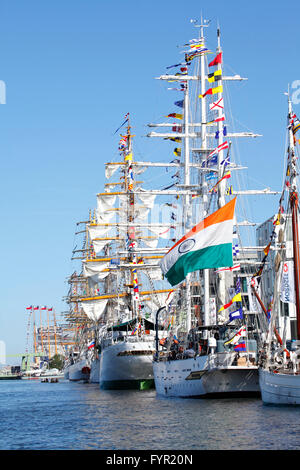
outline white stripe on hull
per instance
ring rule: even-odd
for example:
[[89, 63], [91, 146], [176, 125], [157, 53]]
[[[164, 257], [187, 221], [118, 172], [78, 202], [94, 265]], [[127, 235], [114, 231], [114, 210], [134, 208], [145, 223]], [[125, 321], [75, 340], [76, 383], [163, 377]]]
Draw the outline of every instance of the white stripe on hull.
[[[152, 363], [153, 357], [153, 353], [155, 349], [154, 341], [140, 341], [134, 342], [120, 341], [104, 348], [101, 353], [100, 366], [100, 388], [102, 388], [105, 383], [136, 381], [153, 380], [153, 367]], [[142, 351], [148, 351], [146, 355], [141, 354]], [[134, 354], [129, 354], [131, 352]]]
[[289, 374], [279, 373], [275, 373], [268, 370], [260, 369], [259, 372], [259, 381], [261, 390], [261, 394], [263, 402], [267, 404], [297, 405], [300, 405], [300, 375]]
[[259, 390], [258, 369], [254, 366], [246, 367], [238, 366], [229, 366], [225, 365], [218, 367], [212, 367], [208, 356], [197, 356], [199, 357], [172, 361], [166, 361], [154, 362], [153, 368], [154, 372], [155, 386], [157, 394], [165, 396], [184, 397], [191, 397], [215, 395], [259, 395], [260, 389]]

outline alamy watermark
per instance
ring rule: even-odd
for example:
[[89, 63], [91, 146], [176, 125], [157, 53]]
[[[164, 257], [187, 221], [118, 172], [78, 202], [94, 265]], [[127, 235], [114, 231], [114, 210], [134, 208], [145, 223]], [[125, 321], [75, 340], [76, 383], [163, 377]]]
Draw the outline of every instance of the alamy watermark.
[[6, 346], [4, 341], [0, 340], [0, 364], [6, 364]]
[[294, 80], [291, 85], [291, 88], [294, 90], [291, 95], [291, 100], [293, 104], [299, 104], [300, 102], [300, 80]]
[[4, 81], [2, 80], [0, 80], [0, 104], [6, 104], [6, 85]]

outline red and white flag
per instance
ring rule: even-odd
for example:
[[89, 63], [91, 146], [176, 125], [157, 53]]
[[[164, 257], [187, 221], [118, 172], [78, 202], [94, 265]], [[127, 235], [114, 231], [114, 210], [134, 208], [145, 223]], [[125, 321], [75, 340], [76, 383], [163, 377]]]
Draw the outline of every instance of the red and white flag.
[[206, 123], [207, 125], [218, 122], [225, 121], [225, 116], [223, 113], [222, 115], [213, 120]]
[[225, 116], [223, 113], [220, 117], [216, 118], [213, 122], [217, 122], [224, 121], [225, 120]]
[[211, 104], [209, 104], [209, 109], [212, 111], [216, 111], [222, 109], [223, 111], [224, 107], [223, 98], [220, 98], [220, 99], [215, 102], [214, 102]]
[[175, 290], [171, 290], [168, 295], [165, 301], [166, 306], [168, 306], [174, 297], [175, 293]]
[[221, 268], [215, 271], [215, 273], [219, 273], [225, 271], [229, 271], [240, 270], [240, 264], [236, 264], [238, 265], [235, 265], [231, 267], [229, 267]]
[[216, 148], [211, 152], [210, 153], [208, 156], [209, 159], [212, 156], [217, 154], [221, 151], [228, 148], [228, 143], [229, 142], [225, 141]]

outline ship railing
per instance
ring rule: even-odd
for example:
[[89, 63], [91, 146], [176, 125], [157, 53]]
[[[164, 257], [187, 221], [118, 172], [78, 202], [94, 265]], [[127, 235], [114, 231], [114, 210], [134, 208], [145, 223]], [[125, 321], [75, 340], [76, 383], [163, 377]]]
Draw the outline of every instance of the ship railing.
[[111, 345], [123, 342], [135, 343], [140, 342], [145, 342], [154, 341], [155, 337], [154, 333], [153, 335], [149, 334], [151, 335], [146, 335], [136, 336], [126, 335], [118, 337], [113, 337], [112, 335], [108, 336], [102, 340], [102, 344], [105, 348]]

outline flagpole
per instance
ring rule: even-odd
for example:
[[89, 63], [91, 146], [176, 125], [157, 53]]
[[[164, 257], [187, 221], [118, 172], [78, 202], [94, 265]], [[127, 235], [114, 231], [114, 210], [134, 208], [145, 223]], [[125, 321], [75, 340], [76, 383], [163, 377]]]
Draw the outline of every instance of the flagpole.
[[[225, 302], [226, 291], [225, 280], [225, 272], [220, 272], [218, 276], [219, 278], [218, 288], [218, 292], [219, 302], [224, 305]], [[226, 180], [222, 180], [218, 186], [218, 207], [220, 208], [225, 205], [225, 190]], [[222, 121], [218, 121], [218, 146], [223, 144], [223, 138]], [[220, 164], [223, 159], [223, 154], [224, 150], [221, 150], [218, 155], [218, 164], [219, 180], [222, 176], [221, 173], [223, 168]], [[218, 27], [217, 32], [217, 38], [218, 42], [217, 47], [217, 54], [223, 53], [222, 52], [220, 38], [220, 30]], [[218, 108], [218, 118], [221, 118], [223, 111], [221, 108]], [[222, 62], [224, 61], [220, 61], [217, 65], [217, 70], [221, 70]], [[222, 93], [218, 93], [218, 100], [222, 98]], [[222, 80], [218, 81], [218, 86], [222, 86]]]
[[49, 316], [49, 312], [47, 308], [47, 316], [48, 332], [48, 346], [49, 352], [48, 357], [49, 355], [49, 361], [51, 357], [50, 337], [50, 331]]
[[41, 308], [40, 311], [40, 331], [41, 341], [42, 353], [44, 353], [43, 340], [43, 328], [42, 317]]
[[[210, 295], [209, 288], [210, 290], [209, 279], [209, 269], [203, 270], [204, 294], [204, 325], [209, 325], [209, 303]], [[206, 86], [205, 69], [205, 56], [204, 54], [200, 56], [201, 95], [204, 95]], [[208, 208], [208, 185], [204, 174], [202, 174], [203, 192], [204, 216], [208, 215], [207, 214]], [[206, 125], [202, 124], [201, 129], [201, 149], [206, 151], [207, 147], [207, 138]], [[206, 113], [206, 98], [201, 100], [201, 120], [203, 124], [207, 122]], [[200, 29], [201, 37], [201, 41], [203, 41], [203, 46], [205, 46], [204, 30], [202, 18], [201, 19], [201, 25]], [[207, 335], [207, 331], [205, 331], [204, 335]]]
[[[33, 307], [33, 326], [34, 342], [34, 352], [36, 355], [37, 351], [36, 336], [36, 329], [35, 314], [34, 310], [35, 310]], [[37, 362], [37, 357], [35, 354], [34, 361], [36, 364]]]
[[[185, 189], [189, 188], [190, 182], [190, 158], [189, 135], [190, 130], [189, 127], [189, 88], [188, 83], [186, 80], [184, 91], [184, 156], [185, 154], [184, 163], [184, 183]], [[186, 322], [187, 334], [191, 328], [191, 281], [190, 279], [191, 277], [190, 272], [186, 277], [185, 285], [186, 315]], [[190, 198], [189, 194], [184, 195], [183, 216], [183, 233], [185, 233], [187, 229], [188, 221], [188, 213], [190, 202]]]
[[57, 355], [57, 341], [56, 332], [57, 334], [56, 324], [55, 311], [53, 308], [53, 315], [54, 331], [55, 347], [55, 355]]

